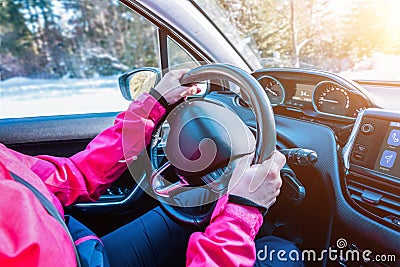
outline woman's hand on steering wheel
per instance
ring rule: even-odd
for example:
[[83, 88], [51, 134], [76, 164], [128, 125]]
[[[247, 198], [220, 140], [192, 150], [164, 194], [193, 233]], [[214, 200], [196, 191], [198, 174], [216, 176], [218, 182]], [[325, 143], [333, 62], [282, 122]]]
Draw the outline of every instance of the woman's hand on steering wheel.
[[282, 182], [280, 175], [280, 171], [286, 162], [285, 156], [277, 151], [274, 152], [270, 158], [260, 164], [255, 164], [251, 166], [250, 165], [253, 159], [253, 155], [246, 156], [240, 159], [232, 175], [228, 188], [228, 194], [249, 200], [259, 206], [267, 209], [274, 204], [278, 195], [279, 195]]
[[184, 97], [190, 96], [195, 94], [199, 92], [197, 85], [195, 84], [189, 87], [187, 86], [183, 86], [180, 84], [180, 80], [184, 74], [186, 74], [190, 69], [183, 69], [181, 70], [172, 70], [165, 74], [165, 75], [162, 79], [157, 85], [154, 89], [166, 100], [169, 105], [172, 105], [176, 103]]

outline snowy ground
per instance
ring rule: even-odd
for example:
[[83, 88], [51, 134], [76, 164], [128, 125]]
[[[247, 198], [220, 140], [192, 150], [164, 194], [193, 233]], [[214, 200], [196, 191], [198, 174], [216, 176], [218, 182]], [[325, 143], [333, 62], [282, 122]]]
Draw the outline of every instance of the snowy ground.
[[355, 80], [371, 80], [394, 81], [400, 81], [400, 55], [387, 55], [379, 53], [375, 53], [371, 58], [366, 58], [359, 63], [350, 70], [339, 73], [341, 76]]
[[[387, 55], [376, 53], [371, 58], [367, 58], [350, 70], [339, 74], [344, 77], [355, 80], [389, 81], [400, 82], [400, 55]], [[371, 94], [372, 94], [377, 104], [384, 108], [396, 110], [400, 110], [399, 99], [400, 101], [400, 91], [398, 87], [387, 86], [383, 88], [379, 86], [372, 86], [368, 85], [363, 87]]]
[[[109, 76], [90, 79], [41, 79], [13, 78], [0, 82], [0, 118], [10, 118], [31, 117], [53, 115], [78, 114], [121, 111], [126, 109], [129, 103], [122, 96], [119, 90], [118, 82], [118, 76]], [[356, 80], [375, 80], [400, 81], [400, 56], [376, 54], [373, 58], [367, 59], [351, 70], [339, 74], [344, 77]], [[400, 109], [398, 102], [400, 98], [400, 90], [396, 87], [390, 87], [383, 89], [372, 86], [366, 88], [378, 101], [384, 107], [394, 109]]]
[[96, 113], [117, 111], [121, 111], [126, 109], [129, 103], [122, 96], [118, 88], [117, 76], [110, 76], [91, 79], [68, 79], [50, 80], [19, 78], [14, 78], [0, 82], [0, 118], [9, 118], [30, 117], [54, 115]]

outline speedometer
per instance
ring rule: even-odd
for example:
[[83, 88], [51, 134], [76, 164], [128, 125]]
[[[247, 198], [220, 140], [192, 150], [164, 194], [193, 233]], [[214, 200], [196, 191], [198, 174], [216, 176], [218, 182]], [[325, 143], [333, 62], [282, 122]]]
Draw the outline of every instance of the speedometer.
[[358, 113], [363, 107], [354, 95], [344, 87], [336, 83], [328, 81], [324, 81], [317, 84], [314, 90], [313, 97], [313, 103], [315, 110], [321, 113], [337, 116], [346, 117], [356, 117]]
[[[350, 99], [347, 91], [343, 88], [334, 84], [329, 84], [328, 86], [324, 86], [320, 85], [320, 86], [316, 88], [314, 96], [317, 101], [317, 107], [319, 111], [327, 113], [331, 113], [331, 112], [335, 113], [340, 112], [340, 113], [345, 112], [345, 114], [350, 105]], [[323, 88], [318, 90], [317, 89], [323, 87]]]
[[269, 99], [272, 106], [281, 105], [284, 101], [285, 95], [285, 91], [283, 86], [282, 85], [278, 80], [271, 76], [266, 75], [257, 79], [261, 85], [264, 89]]

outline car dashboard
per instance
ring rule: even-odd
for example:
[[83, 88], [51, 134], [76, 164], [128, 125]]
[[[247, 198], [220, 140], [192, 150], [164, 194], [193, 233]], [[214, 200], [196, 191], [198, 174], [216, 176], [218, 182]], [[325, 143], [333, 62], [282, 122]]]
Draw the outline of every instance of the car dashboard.
[[276, 115], [303, 120], [327, 126], [334, 132], [338, 146], [336, 147], [342, 161], [344, 171], [341, 182], [345, 197], [351, 206], [370, 218], [397, 231], [400, 229], [400, 166], [397, 158], [400, 158], [400, 111], [386, 109], [375, 103], [374, 96], [359, 84], [335, 74], [318, 70], [279, 68], [256, 70], [252, 75], [257, 79], [267, 94]]
[[278, 68], [276, 69], [260, 70], [253, 73], [253, 75], [259, 82], [267, 94], [273, 106], [283, 107], [294, 112], [300, 112], [307, 116], [325, 119], [339, 119], [351, 121], [355, 119], [360, 111], [374, 105], [367, 92], [360, 86], [337, 75], [326, 72], [313, 70]]
[[[299, 147], [313, 150], [317, 152], [319, 159], [315, 166], [291, 166], [306, 189], [307, 193], [305, 200], [299, 206], [286, 203], [284, 207], [273, 207], [270, 214], [280, 213], [277, 209], [289, 209], [299, 229], [321, 236], [333, 236], [324, 240], [311, 240], [308, 236], [308, 241], [314, 245], [318, 243], [323, 247], [324, 241], [345, 238], [352, 247], [361, 248], [370, 243], [377, 245], [373, 249], [378, 252], [387, 251], [398, 253], [400, 233], [400, 171], [399, 167], [400, 151], [400, 112], [386, 109], [376, 104], [374, 98], [367, 90], [357, 83], [327, 72], [302, 69], [273, 68], [255, 71], [252, 75], [258, 80], [270, 99], [275, 115], [278, 149]], [[206, 97], [223, 103], [230, 108], [256, 133], [257, 124], [245, 97], [225, 91], [226, 92], [213, 92]], [[333, 230], [323, 227], [333, 221], [337, 221]], [[370, 240], [365, 239], [365, 233], [371, 233]], [[307, 219], [298, 221], [298, 217]], [[303, 245], [307, 247], [307, 240]]]

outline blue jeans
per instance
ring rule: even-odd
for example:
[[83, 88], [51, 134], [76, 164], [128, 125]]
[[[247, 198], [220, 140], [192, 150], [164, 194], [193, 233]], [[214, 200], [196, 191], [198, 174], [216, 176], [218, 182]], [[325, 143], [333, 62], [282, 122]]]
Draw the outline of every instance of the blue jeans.
[[[103, 237], [102, 239], [110, 261], [111, 266], [147, 266], [151, 267], [164, 266], [185, 266], [185, 258], [188, 241], [192, 232], [180, 226], [174, 222], [158, 207], [154, 209], [132, 222]], [[291, 250], [298, 250], [294, 244], [288, 241], [273, 236], [269, 236], [256, 240], [256, 247], [257, 251], [262, 250], [259, 254], [259, 258], [254, 266], [303, 266], [302, 262], [281, 262], [273, 260], [263, 260], [264, 256], [265, 244], [270, 252], [273, 248], [277, 251], [282, 249], [289, 252]]]

